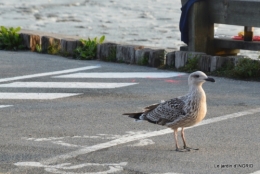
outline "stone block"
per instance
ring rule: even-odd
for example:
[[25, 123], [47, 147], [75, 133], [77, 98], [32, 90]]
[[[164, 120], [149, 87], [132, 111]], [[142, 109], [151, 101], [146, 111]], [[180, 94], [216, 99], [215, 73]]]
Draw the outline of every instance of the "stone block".
[[116, 60], [120, 62], [123, 62], [133, 64], [135, 63], [135, 46], [129, 45], [117, 45], [116, 56]]
[[181, 51], [176, 51], [175, 54], [175, 68], [177, 68], [177, 69], [182, 67], [186, 65], [184, 64], [186, 64], [188, 59], [196, 57], [200, 57], [202, 55], [206, 55], [206, 54], [201, 52], [197, 52]]
[[211, 64], [210, 69], [211, 73], [213, 71], [219, 70], [218, 69], [222, 68], [228, 64], [230, 64], [234, 66], [236, 66], [236, 65], [238, 61], [238, 59], [243, 58], [243, 56], [230, 56], [226, 57], [220, 56], [212, 56], [211, 59]]
[[166, 57], [165, 59], [165, 52], [167, 52], [163, 49], [153, 49], [150, 51], [149, 60], [149, 65], [153, 67], [158, 67], [162, 65], [164, 65]]
[[136, 49], [135, 52], [135, 62], [133, 63], [140, 65], [148, 65], [149, 57], [150, 57], [150, 53], [151, 49], [149, 48], [145, 48], [141, 49]]
[[106, 42], [108, 43], [98, 44], [97, 49], [97, 59], [107, 61], [116, 61], [117, 45], [118, 44], [114, 43]]
[[37, 43], [39, 46], [41, 42], [41, 37], [39, 35], [35, 35], [28, 33], [20, 33], [20, 36], [22, 40], [22, 44], [27, 48], [25, 49], [28, 49], [32, 51], [35, 51]]
[[211, 59], [210, 70], [211, 72], [215, 71], [219, 68], [218, 65], [218, 61], [220, 56], [212, 56]]
[[211, 58], [211, 62], [210, 71], [212, 72], [217, 70], [222, 67], [226, 64], [227, 64], [228, 61], [230, 61], [230, 59], [226, 57], [220, 56], [212, 56]]
[[233, 65], [236, 66], [238, 62], [239, 59], [244, 58], [246, 57], [244, 56], [241, 55], [237, 56], [229, 56], [226, 58], [230, 59], [232, 60], [230, 60]]
[[171, 52], [168, 52], [166, 55], [166, 61], [165, 65], [168, 67], [175, 67], [175, 51]]
[[48, 53], [48, 50], [49, 46], [58, 45], [59, 48], [57, 49], [60, 49], [60, 46], [61, 40], [57, 38], [46, 36], [42, 36], [41, 41], [42, 52], [44, 53]]
[[213, 56], [209, 55], [200, 55], [198, 64], [199, 70], [200, 70], [204, 72], [209, 72], [211, 71], [210, 67], [211, 69], [211, 57]]
[[66, 53], [70, 54], [68, 55], [72, 55], [74, 54], [74, 50], [79, 46], [81, 45], [81, 42], [80, 41], [75, 39], [65, 38], [66, 39], [61, 39], [60, 43], [61, 45], [61, 52]]

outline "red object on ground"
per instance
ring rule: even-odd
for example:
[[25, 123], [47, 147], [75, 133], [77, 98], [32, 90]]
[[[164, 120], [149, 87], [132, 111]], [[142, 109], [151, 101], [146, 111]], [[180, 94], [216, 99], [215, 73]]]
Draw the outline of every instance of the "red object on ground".
[[[233, 36], [232, 39], [237, 40], [243, 40], [243, 37], [241, 36]], [[253, 41], [260, 41], [260, 36], [254, 36], [253, 39]]]
[[254, 36], [253, 39], [253, 41], [260, 41], [260, 36]]
[[243, 40], [243, 37], [241, 36], [233, 36], [232, 39], [237, 40]]

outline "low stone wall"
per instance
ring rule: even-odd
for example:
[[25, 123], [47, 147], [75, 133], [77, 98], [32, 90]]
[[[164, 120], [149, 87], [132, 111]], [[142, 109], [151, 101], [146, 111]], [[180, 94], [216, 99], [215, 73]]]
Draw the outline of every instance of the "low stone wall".
[[158, 67], [165, 64], [164, 63], [166, 54], [164, 49], [156, 48], [148, 48], [143, 46], [131, 45], [124, 44], [108, 43], [105, 43], [98, 45], [97, 56], [98, 59], [107, 61], [111, 61], [112, 58], [115, 62], [120, 62], [132, 64], [147, 65], [147, 66]]
[[[194, 58], [194, 57], [198, 58], [198, 66], [201, 71], [207, 72], [211, 72], [216, 70], [224, 66], [228, 62], [235, 64], [240, 56], [231, 56], [227, 57], [215, 56], [206, 55], [205, 53], [182, 51], [178, 51], [168, 50], [160, 48], [152, 48], [139, 45], [118, 44], [118, 43], [105, 42], [105, 43], [98, 45], [97, 52], [97, 59], [105, 61], [111, 61], [123, 63], [143, 65], [154, 67], [164, 66], [177, 69], [183, 67], [187, 63], [188, 59]], [[24, 45], [30, 50], [34, 52], [37, 44], [41, 45], [43, 53], [47, 53], [47, 48], [54, 42], [59, 45], [61, 51], [68, 53], [72, 55], [74, 51], [77, 47], [81, 45], [80, 37], [75, 36], [69, 36], [57, 34], [46, 33], [34, 31], [25, 30], [21, 30], [20, 34]], [[81, 39], [87, 39], [86, 37]]]
[[182, 67], [186, 65], [188, 60], [188, 59], [195, 58], [195, 56], [198, 60], [198, 64], [199, 70], [206, 72], [212, 72], [217, 70], [224, 66], [228, 63], [234, 64], [235, 66], [239, 58], [243, 58], [245, 56], [214, 56], [208, 55], [204, 53], [200, 52], [178, 51], [174, 51], [176, 52], [169, 53], [167, 54], [166, 59], [166, 66], [175, 68], [177, 69]]

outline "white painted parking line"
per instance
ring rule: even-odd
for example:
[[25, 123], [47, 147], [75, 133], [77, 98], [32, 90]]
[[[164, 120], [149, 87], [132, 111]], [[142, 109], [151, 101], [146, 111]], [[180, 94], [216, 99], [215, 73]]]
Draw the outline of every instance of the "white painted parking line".
[[[57, 163], [64, 160], [77, 157], [77, 156], [90, 153], [93, 152], [103, 149], [119, 145], [124, 144], [138, 140], [144, 139], [146, 138], [158, 136], [174, 132], [169, 128], [158, 131], [151, 132], [145, 133], [141, 133], [130, 136], [128, 135], [111, 141], [91, 146], [87, 146], [75, 151], [73, 151], [69, 153], [61, 155], [45, 160], [41, 161], [40, 163], [45, 165]], [[217, 122], [225, 120], [239, 117], [253, 114], [258, 113], [260, 112], [260, 108], [255, 108], [257, 109], [253, 109], [236, 113], [226, 115], [218, 117], [205, 120], [204, 119], [201, 123], [191, 127], [187, 128], [188, 129]]]
[[[28, 137], [22, 137], [22, 140], [37, 142], [38, 143], [47, 142], [58, 145], [62, 146], [78, 148], [83, 146], [79, 145], [71, 144], [74, 140], [83, 139], [95, 139], [108, 140], [112, 140], [120, 138], [127, 135], [134, 135], [140, 133], [147, 133], [147, 131], [138, 131], [140, 132], [133, 131], [129, 131], [131, 132], [126, 132], [126, 134], [124, 135], [106, 134], [99, 134], [92, 136], [85, 135], [79, 136], [73, 136], [55, 137], [38, 138]], [[143, 140], [141, 140], [137, 143], [133, 145], [129, 145], [132, 146], [145, 146], [150, 144], [154, 144], [153, 140], [145, 139]]]
[[[66, 163], [55, 165], [44, 165], [38, 162], [19, 162], [14, 164], [17, 166], [29, 167], [33, 167], [44, 168], [45, 170], [45, 171], [58, 174], [82, 174], [84, 173], [67, 172], [63, 170], [72, 170], [79, 169], [87, 167], [94, 167], [92, 166], [98, 167], [102, 167], [102, 171], [98, 172], [88, 172], [83, 174], [110, 174], [121, 172], [125, 169], [123, 167], [127, 165], [127, 162], [115, 163], [106, 163], [102, 164], [96, 163], [88, 163], [76, 165], [72, 165], [71, 163]], [[104, 167], [109, 168], [105, 171], [104, 172]]]
[[80, 147], [81, 147], [81, 146], [73, 144], [62, 142], [64, 141], [54, 141], [51, 143], [55, 144], [68, 147], [78, 147], [76, 148]]
[[5, 78], [0, 79], [0, 83], [3, 82], [13, 81], [17, 80], [33, 78], [38, 77], [48, 76], [61, 74], [77, 72], [78, 71], [88, 70], [93, 69], [101, 67], [97, 65], [98, 66], [90, 66], [78, 68], [71, 69], [58, 71], [42, 73], [35, 74], [29, 75], [19, 76], [15, 77]]
[[4, 108], [11, 107], [14, 105], [0, 105], [0, 108]]
[[0, 99], [25, 99], [32, 100], [30, 99], [43, 100], [49, 100], [61, 98], [74, 96], [82, 94], [80, 93], [0, 93]]
[[141, 140], [137, 143], [129, 145], [131, 147], [138, 147], [150, 145], [155, 144], [155, 142], [153, 140], [149, 139], [143, 139]]
[[181, 76], [186, 74], [184, 73], [166, 72], [109, 72], [105, 73], [78, 73], [63, 75], [53, 77], [55, 78], [167, 78]]
[[82, 82], [12, 82], [14, 83], [4, 84], [0, 84], [0, 87], [10, 88], [71, 88], [75, 89], [80, 88], [89, 88], [102, 89], [117, 88], [129, 86], [134, 85], [139, 83], [107, 83], [89, 82], [90, 83]]

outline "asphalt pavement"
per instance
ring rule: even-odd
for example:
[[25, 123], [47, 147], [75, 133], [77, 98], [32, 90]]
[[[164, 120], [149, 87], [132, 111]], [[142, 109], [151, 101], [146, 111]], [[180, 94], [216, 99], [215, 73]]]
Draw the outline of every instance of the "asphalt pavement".
[[182, 95], [188, 91], [187, 80], [189, 74], [157, 69], [149, 67], [97, 61], [87, 61], [75, 60], [57, 56], [27, 52], [14, 52], [0, 51], [0, 172], [7, 174], [52, 174], [56, 173], [73, 174], [89, 173], [94, 174], [118, 173], [127, 174], [151, 174], [222, 173], [255, 174], [260, 172], [259, 156], [260, 152], [260, 82], [244, 81], [215, 77], [216, 83], [205, 83], [203, 86], [207, 96], [208, 112], [205, 120], [195, 127], [188, 128], [185, 132], [188, 146], [199, 148], [199, 151], [181, 152], [176, 152], [172, 131], [162, 126], [155, 125], [145, 122], [136, 122], [121, 113], [138, 111], [145, 106]]

